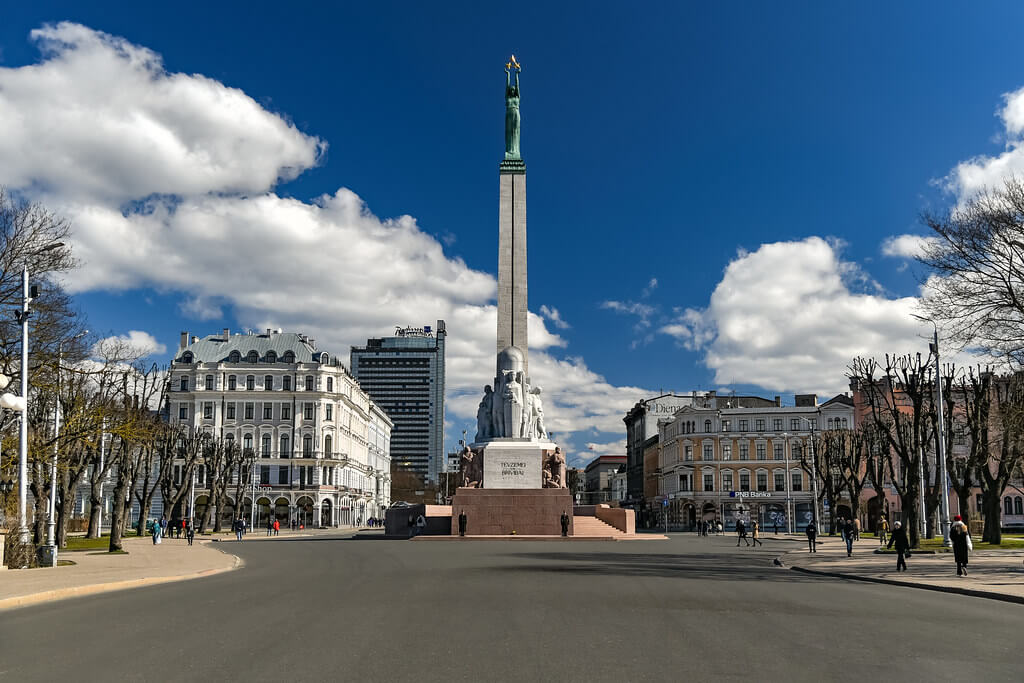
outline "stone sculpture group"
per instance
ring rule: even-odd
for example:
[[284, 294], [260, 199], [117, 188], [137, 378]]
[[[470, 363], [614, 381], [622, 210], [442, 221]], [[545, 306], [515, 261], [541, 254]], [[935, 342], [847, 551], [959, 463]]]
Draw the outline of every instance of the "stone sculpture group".
[[490, 385], [484, 386], [484, 395], [479, 405], [477, 414], [478, 428], [475, 441], [479, 443], [498, 438], [511, 438], [533, 440], [546, 440], [547, 435], [544, 423], [544, 413], [540, 387], [531, 387], [523, 371], [523, 356], [517, 347], [512, 346], [503, 350], [497, 357], [497, 371], [494, 390]]

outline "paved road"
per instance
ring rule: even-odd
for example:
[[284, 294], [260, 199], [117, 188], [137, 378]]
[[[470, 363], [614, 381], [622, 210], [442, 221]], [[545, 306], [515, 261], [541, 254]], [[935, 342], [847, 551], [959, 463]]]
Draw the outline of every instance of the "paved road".
[[242, 570], [199, 580], [66, 601], [7, 613], [0, 622], [0, 681], [300, 681], [697, 680], [791, 681], [851, 680], [1020, 680], [1024, 608], [989, 600], [806, 576], [770, 565], [783, 541], [767, 540], [763, 549], [734, 548], [734, 539], [674, 534], [668, 541], [606, 542], [485, 542], [453, 543], [311, 538], [230, 545], [247, 563]]

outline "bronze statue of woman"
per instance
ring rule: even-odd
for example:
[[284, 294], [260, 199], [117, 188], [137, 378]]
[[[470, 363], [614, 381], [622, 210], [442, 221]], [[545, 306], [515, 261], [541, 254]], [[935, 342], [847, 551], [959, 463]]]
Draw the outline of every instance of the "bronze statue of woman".
[[[519, 107], [520, 97], [519, 74], [522, 68], [515, 62], [514, 55], [512, 59], [506, 66], [506, 99], [505, 140], [506, 144], [505, 159], [516, 160], [521, 159], [520, 150], [520, 112]], [[511, 81], [511, 72], [514, 68], [515, 72], [515, 85]]]

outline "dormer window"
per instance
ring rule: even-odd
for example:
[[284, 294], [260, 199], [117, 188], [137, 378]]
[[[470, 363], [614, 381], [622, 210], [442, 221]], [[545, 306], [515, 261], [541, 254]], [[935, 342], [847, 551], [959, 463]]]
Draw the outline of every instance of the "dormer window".
[[247, 355], [246, 360], [250, 363], [254, 364], [258, 362], [259, 357], [257, 351], [250, 351]]
[[272, 351], [268, 351], [266, 358], [266, 363], [277, 363], [277, 356], [276, 352]]
[[190, 352], [185, 352], [181, 357], [181, 362], [185, 364], [190, 364], [193, 362], [194, 358], [193, 354]]
[[293, 351], [288, 351], [283, 354], [282, 359], [284, 363], [292, 364], [295, 363], [295, 355]]
[[239, 351], [235, 350], [230, 353], [228, 359], [229, 363], [237, 363], [241, 362], [241, 355]]

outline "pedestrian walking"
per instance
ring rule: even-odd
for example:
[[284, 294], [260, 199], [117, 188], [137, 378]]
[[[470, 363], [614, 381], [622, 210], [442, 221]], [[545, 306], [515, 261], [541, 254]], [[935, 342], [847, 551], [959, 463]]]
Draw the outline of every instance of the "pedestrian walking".
[[168, 523], [166, 517], [162, 515], [160, 522], [160, 534], [161, 538], [165, 536], [167, 531]]
[[561, 528], [563, 537], [567, 537], [570, 523], [570, 519], [566, 511], [563, 511], [560, 520]]
[[759, 524], [757, 520], [753, 520], [751, 528], [751, 537], [755, 548], [758, 544], [763, 546], [763, 544], [759, 539]]
[[244, 522], [241, 518], [237, 518], [233, 524], [233, 529], [235, 532], [237, 541], [242, 541], [244, 530]]
[[853, 544], [855, 533], [855, 528], [852, 520], [847, 520], [841, 530], [842, 538], [845, 540], [848, 557], [852, 557]]
[[466, 532], [467, 522], [467, 517], [464, 510], [461, 510], [458, 517], [458, 528], [460, 537], [464, 537]]
[[861, 525], [859, 517], [853, 520], [855, 530], [854, 533], [854, 539], [859, 542], [860, 539]]
[[152, 527], [152, 539], [153, 545], [158, 545], [161, 541], [161, 527], [158, 520], [154, 520]]
[[816, 552], [816, 544], [817, 528], [813, 520], [807, 524], [805, 531], [808, 541], [809, 552]]
[[271, 518], [268, 518], [266, 529], [266, 536], [272, 536], [273, 532], [273, 522]]
[[192, 546], [195, 534], [195, 529], [193, 524], [191, 520], [189, 520], [185, 529], [185, 533], [188, 546]]
[[273, 529], [273, 535], [275, 536], [279, 536], [280, 524], [279, 520], [275, 518], [272, 525]]
[[886, 518], [883, 514], [878, 521], [878, 534], [880, 545], [886, 545], [889, 529], [889, 525]]
[[962, 520], [960, 515], [954, 516], [954, 523], [951, 527], [949, 533], [950, 539], [952, 543], [954, 555], [958, 576], [968, 576], [967, 568], [969, 551], [973, 549], [973, 545], [967, 525]]
[[748, 547], [751, 545], [747, 539], [746, 527], [742, 519], [738, 519], [736, 523], [737, 537], [737, 548], [740, 544], [740, 540], [744, 541]]
[[777, 517], [773, 520], [774, 530], [774, 534], [778, 536], [778, 529], [779, 525]]
[[897, 553], [897, 572], [907, 570], [905, 558], [910, 555], [910, 544], [905, 529], [902, 528], [901, 522], [895, 521], [890, 539], [886, 547], [891, 548], [895, 545], [895, 549]]

